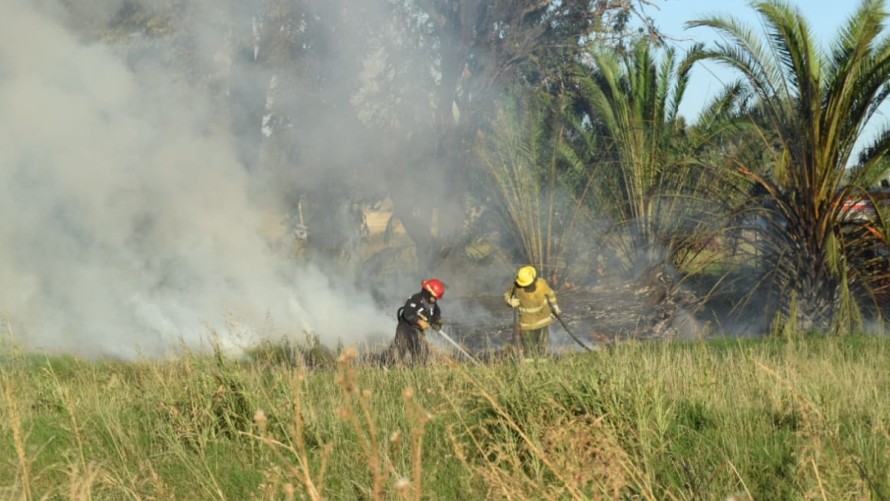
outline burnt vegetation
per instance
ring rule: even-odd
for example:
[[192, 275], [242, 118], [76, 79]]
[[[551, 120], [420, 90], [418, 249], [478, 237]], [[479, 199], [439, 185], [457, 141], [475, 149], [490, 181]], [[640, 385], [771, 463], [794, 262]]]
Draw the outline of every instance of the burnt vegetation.
[[[890, 90], [890, 54], [884, 0], [865, 0], [831, 40], [815, 40], [803, 14], [782, 1], [754, 2], [763, 30], [751, 29], [726, 16], [692, 20], [689, 31], [713, 30], [721, 41], [680, 51], [654, 27], [647, 10], [676, 7], [648, 1], [559, 2], [450, 0], [292, 3], [275, 1], [230, 3], [167, 2], [147, 12], [129, 1], [101, 27], [70, 3], [73, 27], [94, 38], [141, 30], [148, 44], [164, 40], [177, 50], [181, 74], [217, 96], [239, 139], [239, 153], [249, 171], [287, 187], [278, 206], [307, 231], [296, 245], [293, 258], [314, 260], [337, 271], [348, 269], [385, 307], [399, 301], [380, 285], [431, 272], [450, 277], [450, 297], [482, 305], [491, 315], [454, 319], [453, 334], [481, 346], [510, 325], [496, 299], [518, 264], [535, 264], [565, 298], [567, 318], [585, 339], [697, 337], [723, 333], [740, 324], [745, 332], [825, 332], [843, 334], [884, 323], [890, 278], [884, 208], [877, 187], [887, 174], [888, 129], [858, 151], [855, 147]], [[712, 60], [736, 70], [737, 77], [692, 122], [678, 113], [693, 67]], [[233, 63], [225, 71], [203, 65], [187, 26], [212, 10], [227, 36], [216, 41]], [[392, 208], [380, 241], [369, 229], [365, 214], [384, 203]], [[330, 144], [349, 144], [333, 155]]]

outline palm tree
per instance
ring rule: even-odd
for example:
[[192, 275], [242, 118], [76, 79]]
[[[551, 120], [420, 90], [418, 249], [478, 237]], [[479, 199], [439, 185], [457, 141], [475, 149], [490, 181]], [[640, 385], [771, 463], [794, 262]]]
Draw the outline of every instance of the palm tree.
[[600, 163], [594, 172], [596, 197], [603, 215], [611, 220], [613, 231], [604, 237], [623, 259], [627, 272], [646, 275], [667, 265], [682, 268], [695, 258], [695, 253], [687, 252], [710, 231], [705, 228], [713, 218], [708, 212], [718, 204], [702, 195], [709, 192], [713, 179], [688, 153], [694, 149], [694, 138], [688, 135], [686, 125], [678, 110], [686, 88], [690, 64], [679, 60], [673, 49], [666, 49], [660, 59], [650, 42], [641, 41], [625, 54], [596, 50], [591, 53], [590, 63], [581, 67], [579, 76], [584, 106], [595, 124], [589, 132], [603, 135], [611, 153], [611, 160]]
[[764, 270], [770, 292], [777, 296], [779, 319], [784, 325], [806, 330], [853, 327], [849, 322], [858, 317], [856, 303], [850, 301], [848, 284], [859, 271], [851, 265], [849, 248], [857, 243], [846, 241], [839, 222], [843, 219], [844, 201], [869, 185], [886, 170], [880, 159], [890, 150], [890, 130], [886, 129], [865, 152], [856, 167], [848, 170], [855, 145], [890, 90], [890, 40], [884, 35], [885, 9], [884, 0], [864, 0], [823, 53], [800, 11], [780, 0], [754, 2], [752, 6], [761, 17], [765, 38], [733, 18], [712, 17], [689, 22], [688, 27], [712, 27], [722, 38], [711, 48], [698, 50], [696, 59], [710, 59], [729, 66], [740, 74], [739, 82], [755, 99], [767, 137], [778, 139], [778, 159], [767, 174], [751, 165], [737, 165], [737, 172], [746, 177], [760, 194], [761, 230]]

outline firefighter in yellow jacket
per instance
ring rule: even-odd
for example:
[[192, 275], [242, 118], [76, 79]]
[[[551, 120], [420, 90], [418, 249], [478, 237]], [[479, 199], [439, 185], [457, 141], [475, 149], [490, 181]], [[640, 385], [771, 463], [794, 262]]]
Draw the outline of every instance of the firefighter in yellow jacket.
[[524, 266], [518, 270], [514, 283], [504, 295], [505, 302], [512, 307], [518, 309], [518, 320], [520, 331], [520, 337], [519, 342], [524, 356], [531, 357], [546, 355], [549, 341], [549, 327], [553, 321], [555, 315], [560, 315], [555, 293], [544, 279], [537, 276], [537, 270], [532, 266]]

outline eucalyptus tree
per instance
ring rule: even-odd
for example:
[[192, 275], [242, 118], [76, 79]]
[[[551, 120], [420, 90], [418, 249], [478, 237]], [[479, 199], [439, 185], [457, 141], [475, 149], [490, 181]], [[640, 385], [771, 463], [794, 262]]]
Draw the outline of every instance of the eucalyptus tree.
[[[389, 80], [376, 87], [393, 96], [399, 96], [418, 83], [417, 75], [436, 74], [435, 84], [425, 86], [430, 92], [433, 120], [413, 126], [410, 141], [393, 147], [389, 162], [402, 173], [393, 173], [393, 195], [397, 215], [427, 259], [431, 261], [446, 253], [462, 228], [470, 171], [474, 169], [477, 133], [494, 114], [495, 104], [503, 90], [520, 81], [546, 89], [559, 79], [554, 77], [574, 60], [588, 41], [624, 40], [630, 26], [629, 20], [635, 15], [643, 16], [641, 7], [653, 4], [655, 0], [594, 2], [575, 0], [555, 2], [530, 0], [381, 0], [392, 6], [398, 26], [385, 41], [385, 51], [409, 56], [385, 59], [386, 68], [378, 73]], [[414, 188], [417, 178], [441, 180], [423, 192]], [[416, 50], [393, 49], [393, 45], [406, 43]], [[415, 68], [405, 72], [404, 66], [410, 63]], [[414, 78], [391, 78], [407, 74]], [[438, 214], [437, 225], [429, 224]]]
[[761, 35], [736, 19], [716, 16], [689, 22], [690, 27], [709, 27], [721, 36], [712, 47], [698, 51], [697, 58], [717, 61], [739, 72], [739, 84], [757, 101], [767, 135], [777, 139], [778, 153], [767, 174], [752, 165], [736, 164], [734, 170], [748, 180], [757, 199], [759, 241], [765, 281], [774, 303], [780, 306], [776, 320], [792, 329], [847, 329], [856, 325], [860, 310], [848, 291], [850, 280], [862, 273], [848, 259], [858, 242], [851, 242], [841, 229], [847, 198], [863, 195], [863, 191], [887, 170], [880, 160], [890, 150], [890, 135], [885, 128], [854, 166], [853, 150], [890, 91], [890, 42], [885, 31], [886, 12], [884, 0], [864, 0], [823, 52], [801, 12], [784, 1], [753, 2], [765, 32]]
[[[322, 216], [351, 203], [345, 199], [374, 200], [390, 196], [397, 216], [417, 248], [420, 263], [435, 262], [453, 246], [464, 227], [468, 180], [475, 167], [475, 134], [492, 114], [494, 100], [503, 88], [519, 80], [547, 90], [588, 41], [622, 40], [629, 30], [629, 21], [641, 7], [657, 0], [615, 0], [610, 2], [513, 0], [374, 0], [366, 2], [257, 0], [210, 2], [205, 0], [165, 1], [153, 5], [125, 2], [109, 15], [105, 26], [123, 21], [130, 27], [118, 40], [124, 44], [133, 33], [162, 42], [166, 58], [178, 59], [182, 72], [203, 79], [220, 100], [220, 110], [228, 116], [219, 122], [232, 128], [242, 163], [253, 172], [272, 173], [276, 189], [285, 186], [310, 198], [323, 191], [337, 196], [321, 197], [305, 212]], [[65, 0], [84, 22], [95, 19], [94, 10]], [[315, 237], [332, 233], [314, 231]]]

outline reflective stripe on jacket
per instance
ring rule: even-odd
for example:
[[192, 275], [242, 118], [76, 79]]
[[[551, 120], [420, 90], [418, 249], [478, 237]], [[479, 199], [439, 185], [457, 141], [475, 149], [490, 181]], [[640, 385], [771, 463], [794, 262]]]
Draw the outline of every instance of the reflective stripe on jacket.
[[551, 306], [547, 304], [548, 298], [552, 306], [556, 307], [556, 296], [545, 280], [539, 277], [532, 286], [524, 287], [513, 286], [503, 295], [508, 304], [513, 296], [519, 300], [519, 320], [521, 329], [525, 331], [543, 328], [548, 326], [552, 323], [554, 318], [551, 312]]

